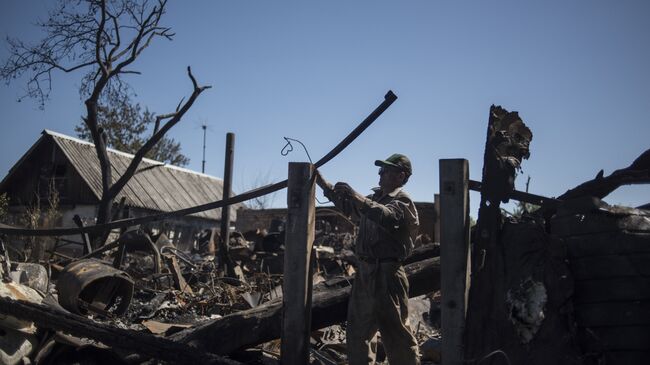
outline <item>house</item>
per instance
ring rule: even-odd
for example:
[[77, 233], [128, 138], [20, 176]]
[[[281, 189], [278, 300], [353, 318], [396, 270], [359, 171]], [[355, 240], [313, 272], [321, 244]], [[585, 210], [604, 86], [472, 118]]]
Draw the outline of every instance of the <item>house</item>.
[[[45, 129], [38, 140], [10, 170], [0, 184], [0, 193], [6, 193], [10, 199], [9, 210], [14, 216], [39, 203], [42, 207], [46, 206], [53, 186], [58, 196], [58, 208], [61, 218], [52, 226], [73, 226], [73, 216], [79, 215], [86, 224], [93, 224], [101, 194], [101, 172], [94, 144]], [[163, 212], [168, 212], [221, 200], [223, 191], [223, 180], [215, 177], [148, 159], [143, 159], [137, 171], [117, 197], [115, 203], [125, 198], [124, 211], [128, 217], [136, 217]], [[221, 209], [214, 209], [155, 223], [151, 228], [155, 231], [162, 231], [182, 249], [188, 247], [193, 241], [195, 234], [205, 229], [217, 227], [221, 218]], [[134, 156], [117, 150], [108, 149], [114, 182], [124, 172]], [[231, 207], [231, 220], [235, 222], [237, 206]]]

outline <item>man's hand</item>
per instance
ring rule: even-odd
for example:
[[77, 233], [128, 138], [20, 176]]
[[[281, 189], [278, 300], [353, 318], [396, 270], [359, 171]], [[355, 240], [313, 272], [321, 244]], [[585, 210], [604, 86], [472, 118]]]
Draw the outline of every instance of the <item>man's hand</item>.
[[343, 196], [352, 196], [354, 193], [354, 191], [348, 183], [344, 182], [337, 182], [335, 186], [334, 187], [334, 191], [338, 194], [342, 195]]
[[356, 202], [364, 202], [365, 197], [354, 190], [348, 183], [342, 182], [337, 182], [334, 188], [334, 192], [338, 195], [351, 199]]
[[325, 196], [337, 205], [346, 201], [350, 202], [357, 205], [365, 200], [365, 197], [354, 190], [348, 183], [342, 182], [337, 182], [334, 186], [323, 177], [317, 169], [315, 172], [316, 182], [323, 190]]

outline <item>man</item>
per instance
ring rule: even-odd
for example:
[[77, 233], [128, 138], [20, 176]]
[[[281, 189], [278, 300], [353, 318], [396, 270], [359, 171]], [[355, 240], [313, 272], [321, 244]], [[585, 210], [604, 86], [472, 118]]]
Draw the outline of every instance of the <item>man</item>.
[[349, 303], [346, 335], [347, 339], [348, 359], [351, 365], [375, 363], [375, 356], [372, 341], [377, 331], [381, 333], [382, 341], [390, 364], [399, 365], [419, 364], [419, 359], [417, 343], [407, 323], [408, 313], [408, 282], [402, 263], [413, 247], [419, 224], [417, 211], [413, 202], [402, 188], [412, 173], [411, 161], [405, 156], [400, 154], [394, 154], [385, 160], [375, 160], [375, 165], [380, 167], [379, 174], [379, 187], [374, 189], [374, 194], [365, 197], [354, 190], [347, 183], [339, 182], [333, 187], [317, 172], [317, 183], [323, 189], [324, 193], [336, 206], [347, 214], [358, 214], [360, 218], [359, 230], [355, 246], [355, 253], [358, 259], [358, 265]]

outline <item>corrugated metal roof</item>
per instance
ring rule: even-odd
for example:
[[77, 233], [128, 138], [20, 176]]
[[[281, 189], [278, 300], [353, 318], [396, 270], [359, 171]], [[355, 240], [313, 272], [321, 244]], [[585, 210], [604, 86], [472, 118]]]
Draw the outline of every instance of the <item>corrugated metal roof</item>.
[[[164, 212], [168, 212], [216, 201], [222, 199], [223, 189], [223, 180], [215, 177], [149, 159], [143, 159], [137, 171], [118, 196], [116, 200], [126, 197], [125, 203], [129, 206]], [[65, 135], [50, 131], [45, 129], [42, 134], [51, 136], [92, 191], [99, 201], [101, 195], [101, 175], [99, 163], [94, 144]], [[134, 156], [117, 150], [108, 149], [112, 170], [112, 181], [115, 182], [124, 173]], [[221, 208], [192, 214], [192, 216], [215, 220], [219, 220], [221, 216]]]

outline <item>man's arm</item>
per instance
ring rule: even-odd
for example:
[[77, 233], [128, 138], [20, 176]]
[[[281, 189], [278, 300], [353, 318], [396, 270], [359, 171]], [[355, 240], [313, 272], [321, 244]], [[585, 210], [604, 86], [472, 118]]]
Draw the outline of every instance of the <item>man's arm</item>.
[[384, 205], [373, 201], [366, 201], [359, 210], [371, 220], [386, 228], [395, 228], [402, 223], [404, 215], [404, 204], [398, 201], [394, 201]]
[[352, 205], [357, 214], [363, 214], [371, 220], [383, 227], [390, 230], [398, 229], [403, 225], [418, 224], [417, 211], [414, 204], [408, 196], [404, 196], [385, 204], [378, 203], [362, 195], [356, 191], [348, 184], [344, 182], [338, 182], [333, 188], [334, 194], [340, 197], [344, 197], [346, 202]]
[[355, 201], [349, 194], [342, 192], [340, 188], [336, 188], [342, 183], [337, 183], [335, 187], [323, 177], [317, 169], [316, 171], [316, 183], [322, 188], [324, 196], [328, 198], [335, 206], [345, 214], [349, 216], [359, 216], [358, 205]]
[[405, 195], [386, 204], [382, 204], [374, 201], [360, 194], [350, 187], [348, 183], [338, 182], [334, 187], [334, 191], [341, 195], [347, 196], [352, 201], [359, 212], [378, 224], [388, 229], [397, 229], [400, 225], [407, 224], [418, 224], [418, 218], [417, 211], [414, 204], [410, 198]]

